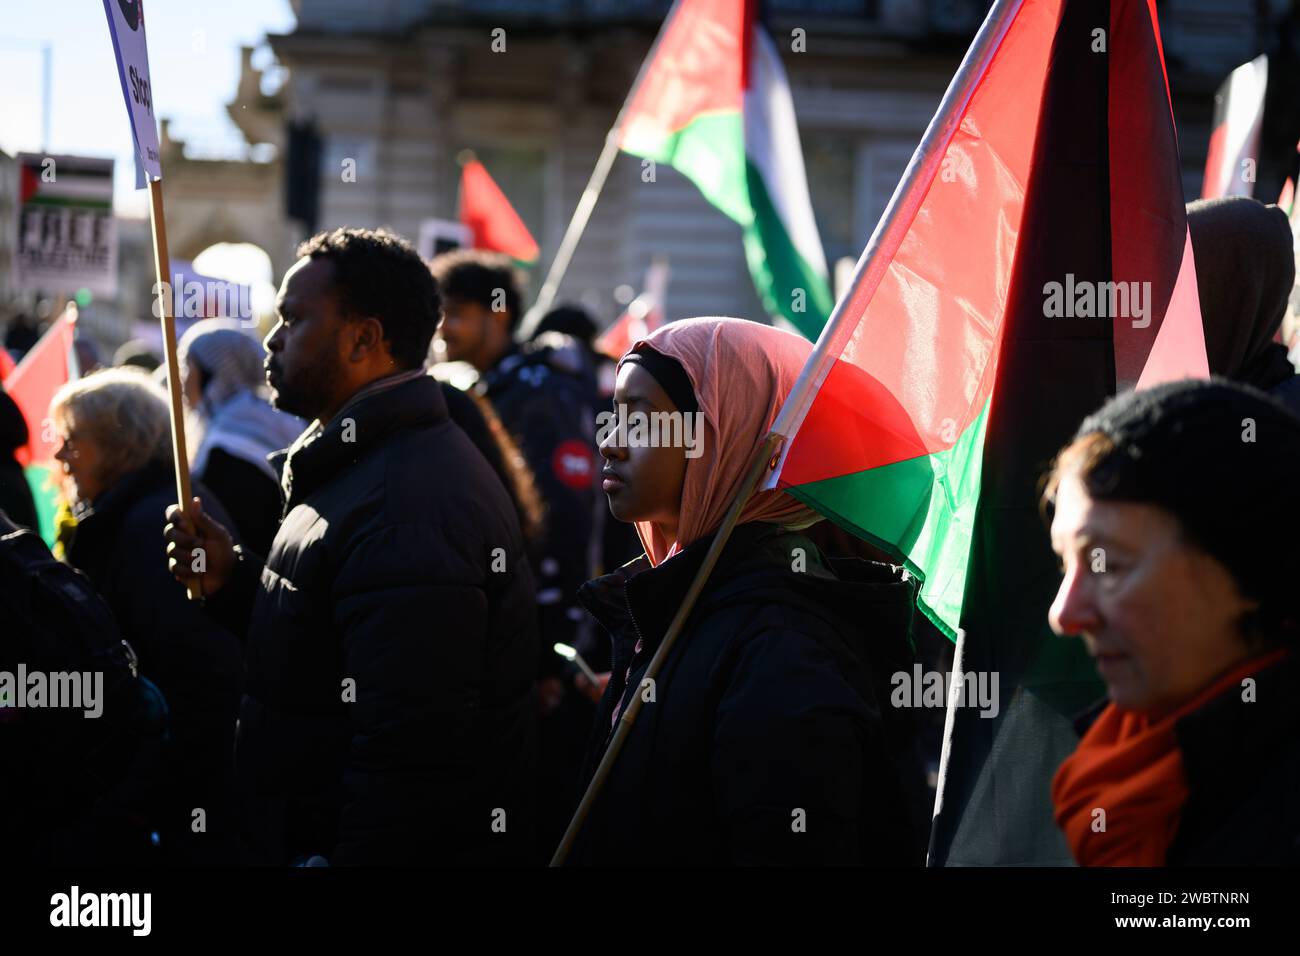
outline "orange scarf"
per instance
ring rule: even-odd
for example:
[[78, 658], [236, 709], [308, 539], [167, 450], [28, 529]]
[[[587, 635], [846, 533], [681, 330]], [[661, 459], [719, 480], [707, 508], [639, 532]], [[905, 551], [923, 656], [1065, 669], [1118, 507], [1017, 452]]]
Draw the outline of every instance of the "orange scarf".
[[[1080, 866], [1164, 866], [1167, 851], [1174, 838], [1188, 790], [1175, 733], [1175, 723], [1237, 685], [1240, 681], [1284, 658], [1288, 650], [1282, 649], [1246, 662], [1228, 672], [1187, 703], [1155, 720], [1109, 703], [1057, 772], [1051, 785], [1056, 821], [1064, 833]], [[1105, 830], [1092, 829], [1100, 816], [1094, 813], [1104, 809]]]

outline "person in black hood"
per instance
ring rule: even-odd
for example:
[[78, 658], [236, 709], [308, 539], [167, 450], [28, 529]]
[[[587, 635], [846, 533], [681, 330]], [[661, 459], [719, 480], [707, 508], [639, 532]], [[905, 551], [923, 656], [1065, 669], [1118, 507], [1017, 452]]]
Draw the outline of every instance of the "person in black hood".
[[1244, 196], [1195, 201], [1187, 205], [1187, 220], [1192, 242], [1209, 368], [1210, 372], [1273, 394], [1294, 412], [1300, 415], [1300, 379], [1287, 357], [1287, 348], [1274, 339], [1283, 321], [1295, 280], [1293, 238], [1288, 218], [1281, 209]]
[[796, 335], [742, 320], [710, 318], [672, 323], [635, 345], [620, 363], [613, 412], [602, 416], [603, 489], [614, 517], [635, 523], [647, 553], [622, 568], [583, 586], [579, 598], [611, 636], [613, 669], [600, 704], [582, 780], [589, 783], [634, 695], [645, 703], [572, 845], [568, 863], [593, 865], [918, 864], [886, 722], [888, 675], [909, 666], [913, 582], [897, 567], [860, 561], [828, 562], [799, 530], [820, 519], [781, 491], [759, 491], [745, 503], [736, 528], [653, 683], [645, 673], [811, 346]]
[[[172, 509], [168, 533], [172, 572], [212, 593], [211, 610], [247, 634], [247, 692], [241, 705], [236, 765], [249, 841], [259, 859], [274, 865], [322, 858], [332, 864], [485, 864], [523, 861], [533, 852], [536, 636], [533, 583], [514, 509], [502, 483], [449, 414], [440, 386], [422, 367], [440, 314], [438, 285], [410, 244], [385, 230], [339, 229], [308, 239], [283, 281], [277, 304], [279, 320], [265, 343], [273, 405], [312, 422], [288, 450], [274, 456], [281, 470], [285, 513], [265, 563], [235, 551], [225, 530], [197, 509], [191, 518]], [[193, 573], [191, 557], [198, 546], [208, 555], [204, 573]]]

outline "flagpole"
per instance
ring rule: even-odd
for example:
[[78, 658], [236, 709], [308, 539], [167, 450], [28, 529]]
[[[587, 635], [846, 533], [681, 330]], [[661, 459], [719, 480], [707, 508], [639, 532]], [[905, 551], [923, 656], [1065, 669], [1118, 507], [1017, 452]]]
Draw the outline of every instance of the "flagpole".
[[[1025, 0], [996, 0], [957, 70], [856, 265], [845, 293], [840, 297], [771, 429], [786, 438], [796, 431], [806, 415], [816, 393], [844, 344], [840, 325], [850, 303], [870, 301], [906, 235], [932, 183], [976, 89]], [[790, 446], [787, 442], [770, 481], [778, 475]]]
[[644, 59], [614, 122], [609, 131], [588, 183], [581, 196], [548, 271], [547, 276], [535, 302], [525, 315], [520, 325], [519, 338], [526, 340], [553, 304], [556, 294], [587, 225], [614, 161], [619, 151], [619, 136], [626, 111], [640, 86], [681, 1], [674, 0], [649, 51]]
[[[153, 241], [157, 299], [162, 330], [164, 353], [167, 370], [174, 466], [179, 508], [187, 515], [192, 515], [190, 479], [184, 427], [184, 417], [180, 385], [172, 290], [170, 282], [170, 263], [166, 232], [161, 179], [151, 177], [149, 182], [150, 220]], [[186, 586], [191, 600], [202, 600], [201, 579], [191, 579]]]
[[[672, 650], [699, 596], [729, 539], [744, 505], [749, 499], [763, 473], [774, 467], [781, 440], [779, 435], [769, 433], [760, 447], [707, 552], [703, 561], [648, 666], [642, 681], [653, 681]], [[616, 730], [550, 863], [553, 868], [563, 865], [628, 736], [645, 700], [641, 693], [634, 691], [630, 702], [619, 720]]]

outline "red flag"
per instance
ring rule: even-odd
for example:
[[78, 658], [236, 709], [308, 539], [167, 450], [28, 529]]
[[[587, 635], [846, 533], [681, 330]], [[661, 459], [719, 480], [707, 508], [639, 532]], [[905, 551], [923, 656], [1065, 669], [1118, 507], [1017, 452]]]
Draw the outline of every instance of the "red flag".
[[473, 247], [504, 253], [521, 263], [530, 264], [537, 262], [539, 252], [538, 245], [508, 200], [480, 162], [473, 160], [463, 166], [460, 190], [460, 221], [471, 231]]
[[24, 465], [54, 460], [54, 438], [43, 425], [47, 415], [50, 402], [57, 390], [76, 376], [73, 349], [76, 309], [71, 305], [50, 327], [42, 337], [23, 358], [5, 380], [5, 388], [23, 413], [29, 432], [29, 445], [17, 450], [16, 457]]

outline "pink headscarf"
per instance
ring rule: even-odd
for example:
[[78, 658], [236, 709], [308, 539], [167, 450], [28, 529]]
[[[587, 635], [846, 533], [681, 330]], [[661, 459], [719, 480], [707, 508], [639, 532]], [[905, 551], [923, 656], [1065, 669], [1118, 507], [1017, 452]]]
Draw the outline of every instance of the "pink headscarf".
[[[703, 317], [672, 322], [633, 344], [631, 352], [646, 346], [680, 363], [690, 380], [703, 416], [702, 455], [687, 461], [675, 543], [665, 538], [651, 522], [636, 521], [637, 533], [653, 566], [718, 529], [752, 462], [812, 349], [811, 343], [797, 335], [755, 322], [733, 318]], [[743, 507], [737, 523], [764, 521], [790, 528], [804, 528], [818, 521], [820, 516], [781, 491], [759, 491]]]

